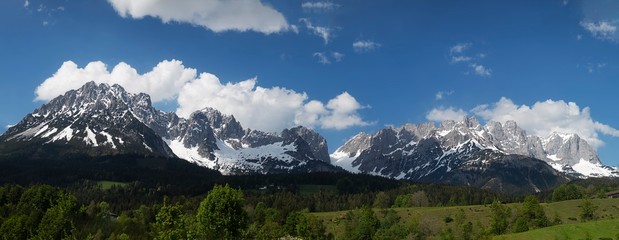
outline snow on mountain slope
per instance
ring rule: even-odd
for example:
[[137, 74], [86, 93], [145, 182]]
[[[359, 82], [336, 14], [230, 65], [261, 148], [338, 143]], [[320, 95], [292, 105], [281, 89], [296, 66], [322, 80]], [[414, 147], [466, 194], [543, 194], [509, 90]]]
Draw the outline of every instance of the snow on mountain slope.
[[586, 176], [597, 177], [615, 176], [619, 176], [618, 172], [619, 173], [618, 169], [605, 166], [581, 159], [580, 161], [572, 166], [571, 167], [577, 172], [582, 174]]
[[[293, 163], [296, 159], [287, 153], [292, 152], [297, 150], [293, 144], [286, 145], [282, 142], [279, 142], [253, 148], [245, 148], [237, 149], [230, 144], [220, 140], [217, 141], [218, 150], [214, 150], [214, 158], [210, 159], [200, 154], [197, 147], [189, 148], [185, 147], [181, 140], [165, 140], [172, 149], [179, 157], [199, 165], [218, 170], [223, 174], [228, 175], [232, 174], [255, 173], [268, 173], [263, 171], [263, 162], [271, 159], [287, 163]], [[281, 170], [290, 169], [298, 166], [296, 165], [286, 167], [282, 166]], [[305, 163], [299, 163], [302, 165]]]

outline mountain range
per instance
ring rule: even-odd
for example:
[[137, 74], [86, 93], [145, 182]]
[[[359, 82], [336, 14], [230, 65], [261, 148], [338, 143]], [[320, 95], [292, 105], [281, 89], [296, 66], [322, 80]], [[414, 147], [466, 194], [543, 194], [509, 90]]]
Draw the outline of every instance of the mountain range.
[[207, 108], [194, 112], [187, 119], [153, 108], [149, 95], [128, 93], [120, 86], [90, 82], [78, 89], [69, 91], [45, 104], [24, 117], [20, 122], [6, 131], [0, 138], [0, 158], [27, 158], [40, 159], [79, 156], [109, 156], [136, 155], [169, 158], [181, 158], [197, 165], [216, 170], [224, 174], [248, 174], [293, 173], [327, 171], [348, 171], [415, 181], [463, 184], [503, 191], [532, 192], [547, 190], [574, 177], [619, 176], [618, 169], [602, 165], [596, 153], [585, 140], [574, 134], [555, 133], [545, 138], [529, 135], [513, 121], [502, 123], [492, 122], [482, 125], [474, 118], [465, 118], [460, 121], [444, 121], [437, 127], [434, 123], [408, 124], [401, 127], [387, 127], [373, 134], [359, 133], [329, 155], [326, 140], [313, 130], [302, 126], [286, 129], [278, 133], [266, 132], [244, 128], [233, 116], [223, 114], [215, 109]]
[[[434, 123], [426, 123], [417, 125], [409, 124], [397, 128], [389, 127], [372, 134], [360, 133], [352, 138], [331, 155], [334, 160], [334, 164], [353, 172], [363, 172], [398, 178], [418, 180], [433, 172], [458, 168], [460, 164], [465, 164], [474, 157], [476, 152], [485, 151], [501, 155], [517, 155], [542, 160], [558, 171], [579, 177], [593, 177], [616, 176], [618, 169], [602, 165], [595, 151], [586, 141], [575, 134], [553, 133], [545, 138], [529, 135], [513, 121], [508, 121], [503, 124], [491, 121], [483, 126], [474, 118], [465, 117], [460, 121], [449, 120], [441, 122], [440, 126], [436, 127]], [[391, 161], [395, 163], [392, 167], [382, 164], [387, 161]]]

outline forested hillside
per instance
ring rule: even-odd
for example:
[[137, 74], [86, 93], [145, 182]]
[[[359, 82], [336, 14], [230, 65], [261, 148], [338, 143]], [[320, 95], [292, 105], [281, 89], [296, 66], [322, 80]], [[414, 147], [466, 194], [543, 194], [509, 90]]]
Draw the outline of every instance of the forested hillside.
[[618, 187], [619, 182], [613, 179], [580, 181], [562, 186], [549, 193], [543, 193], [536, 196], [510, 196], [463, 186], [420, 184], [402, 182], [366, 175], [335, 173], [316, 173], [295, 175], [261, 175], [226, 177], [213, 181], [214, 187], [204, 187], [188, 191], [177, 190], [174, 184], [154, 184], [139, 182], [128, 182], [83, 180], [56, 186], [36, 184], [24, 186], [15, 184], [6, 184], [0, 187], [0, 234], [3, 239], [248, 239], [275, 239], [286, 236], [307, 239], [421, 239], [439, 237], [445, 239], [479, 239], [507, 233], [521, 232], [554, 225], [619, 217], [619, 200], [604, 199], [606, 190]]

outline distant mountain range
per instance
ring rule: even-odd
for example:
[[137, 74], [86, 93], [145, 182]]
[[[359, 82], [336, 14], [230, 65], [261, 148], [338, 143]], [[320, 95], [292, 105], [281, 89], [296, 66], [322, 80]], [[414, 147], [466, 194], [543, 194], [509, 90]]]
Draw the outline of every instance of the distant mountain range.
[[[596, 153], [585, 140], [574, 134], [553, 133], [547, 138], [529, 135], [513, 121], [508, 121], [503, 124], [496, 122], [488, 122], [484, 127], [474, 118], [466, 117], [460, 121], [442, 121], [439, 128], [433, 123], [426, 123], [417, 125], [408, 124], [398, 128], [390, 127], [381, 130], [372, 135], [361, 133], [352, 138], [331, 155], [334, 164], [353, 172], [363, 172], [398, 178], [418, 180], [437, 171], [442, 174], [458, 168], [463, 164], [471, 164], [475, 162], [484, 163], [491, 162], [493, 159], [474, 159], [479, 151], [492, 152], [492, 156], [507, 155], [515, 155], [542, 160], [558, 171], [578, 177], [594, 177], [617, 176], [619, 172], [615, 168], [602, 165]], [[390, 160], [394, 165], [385, 165]]]
[[490, 122], [483, 127], [473, 118], [465, 118], [461, 121], [445, 121], [437, 128], [434, 123], [408, 124], [398, 128], [388, 127], [373, 134], [359, 133], [329, 156], [326, 140], [312, 129], [300, 126], [274, 133], [245, 129], [233, 116], [225, 115], [215, 109], [207, 108], [194, 112], [187, 118], [178, 117], [175, 113], [166, 113], [153, 108], [149, 95], [128, 93], [119, 85], [96, 84], [90, 81], [79, 89], [69, 91], [38, 108], [0, 136], [0, 158], [54, 159], [77, 156], [97, 156], [133, 155], [172, 158], [179, 157], [197, 165], [216, 170], [224, 174], [249, 174], [292, 173], [326, 171], [348, 171], [416, 181], [463, 184], [503, 191], [530, 192], [547, 190], [574, 177], [619, 176], [619, 170], [601, 164], [595, 151], [579, 135], [555, 133], [546, 138], [528, 135], [512, 121], [504, 123]]

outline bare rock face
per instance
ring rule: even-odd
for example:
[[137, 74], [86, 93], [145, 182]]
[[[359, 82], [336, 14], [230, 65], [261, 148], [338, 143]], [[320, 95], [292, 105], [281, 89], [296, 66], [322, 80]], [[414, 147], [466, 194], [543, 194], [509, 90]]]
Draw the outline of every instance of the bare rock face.
[[554, 156], [553, 159], [559, 159], [557, 162], [564, 165], [568, 165], [572, 166], [579, 163], [581, 160], [596, 164], [600, 164], [600, 160], [595, 152], [592, 148], [586, 141], [575, 134], [562, 134], [554, 133], [544, 140], [544, 145], [547, 155]]

